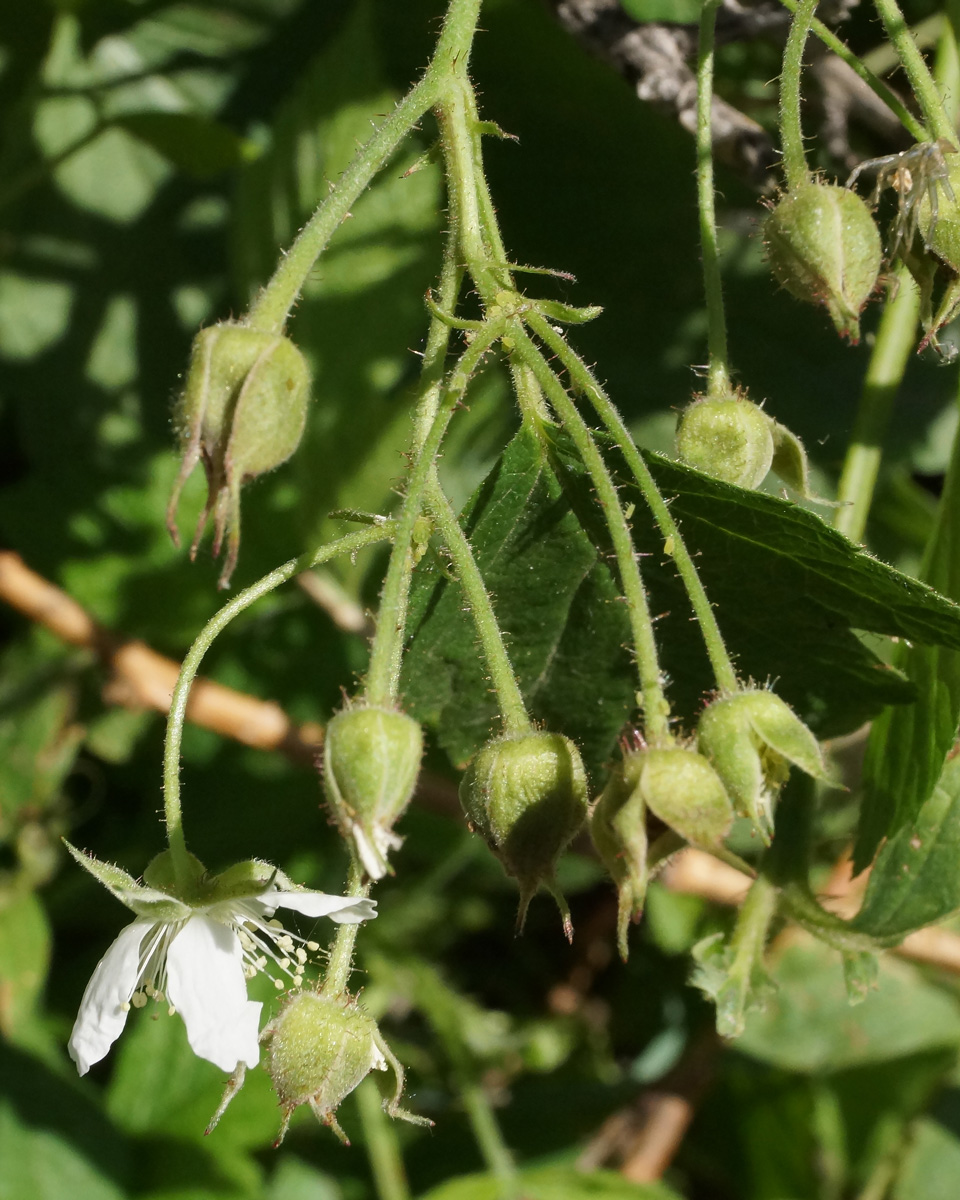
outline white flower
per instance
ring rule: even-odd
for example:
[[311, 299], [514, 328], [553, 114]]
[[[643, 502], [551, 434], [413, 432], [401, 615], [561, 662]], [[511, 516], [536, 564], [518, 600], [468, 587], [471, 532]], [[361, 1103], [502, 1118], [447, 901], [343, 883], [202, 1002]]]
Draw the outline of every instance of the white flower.
[[149, 999], [163, 1001], [182, 1016], [193, 1052], [232, 1073], [240, 1063], [253, 1068], [259, 1060], [258, 1029], [262, 1004], [247, 999], [246, 981], [273, 962], [275, 987], [284, 988], [283, 976], [296, 985], [300, 983], [309, 951], [320, 947], [286, 931], [272, 916], [280, 905], [310, 917], [328, 916], [339, 922], [357, 922], [376, 916], [374, 901], [300, 889], [269, 864], [254, 862], [241, 864], [210, 880], [199, 863], [189, 898], [182, 898], [171, 885], [168, 851], [157, 858], [145, 874], [147, 885], [139, 884], [125, 872], [68, 847], [75, 858], [139, 917], [123, 930], [97, 966], [86, 989], [69, 1042], [69, 1052], [81, 1075], [103, 1058], [123, 1030], [130, 1007], [143, 1007]]

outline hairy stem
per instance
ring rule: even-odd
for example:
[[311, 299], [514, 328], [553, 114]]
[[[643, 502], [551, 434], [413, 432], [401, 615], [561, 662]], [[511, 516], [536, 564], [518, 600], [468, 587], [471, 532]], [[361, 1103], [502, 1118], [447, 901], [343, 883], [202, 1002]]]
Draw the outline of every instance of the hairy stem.
[[629, 525], [612, 478], [589, 429], [564, 387], [518, 319], [509, 330], [519, 357], [533, 372], [548, 401], [573, 439], [581, 459], [590, 477], [610, 533], [627, 609], [636, 656], [647, 740], [656, 745], [668, 745], [673, 741], [669, 728], [669, 706], [664, 693], [652, 620]]
[[780, 129], [784, 168], [788, 189], [794, 191], [810, 179], [804, 151], [801, 118], [801, 90], [802, 56], [818, 0], [800, 0], [792, 22], [784, 53], [780, 85]]
[[402, 508], [397, 521], [396, 536], [382, 592], [365, 691], [370, 704], [389, 707], [396, 699], [399, 683], [410, 581], [413, 565], [413, 530], [422, 509], [424, 492], [453, 411], [461, 401], [470, 380], [485, 354], [502, 335], [506, 322], [501, 318], [487, 322], [483, 330], [477, 332], [448, 377], [437, 401], [436, 414], [411, 472]]
[[727, 394], [730, 389], [727, 339], [716, 223], [713, 161], [712, 104], [714, 57], [714, 37], [716, 14], [722, 0], [704, 0], [700, 18], [697, 71], [697, 128], [696, 137], [698, 206], [704, 285], [708, 322], [708, 378], [707, 395], [713, 397]]
[[590, 400], [605, 427], [617, 444], [670, 550], [698, 623], [719, 689], [724, 695], [738, 691], [737, 676], [723, 640], [714, 612], [692, 559], [669, 508], [630, 434], [619, 412], [591, 372], [562, 336], [543, 317], [533, 316], [528, 319], [529, 325], [562, 362], [575, 388]]
[[[921, 142], [929, 140], [929, 132], [910, 112], [883, 80], [872, 71], [825, 25], [819, 19], [813, 19], [811, 30], [823, 44], [847, 64], [871, 89], [900, 121], [915, 141]], [[781, 4], [793, 13], [797, 12], [803, 0], [780, 0]]]
[[873, 0], [889, 40], [896, 51], [933, 139], [945, 138], [953, 145], [957, 145], [957, 134], [950, 120], [935, 81], [906, 23], [896, 0]]
[[427, 489], [426, 503], [436, 522], [441, 536], [449, 553], [479, 636], [506, 730], [510, 734], [524, 733], [532, 727], [491, 601], [468, 540], [434, 472]]
[[301, 572], [324, 563], [341, 554], [351, 554], [366, 546], [393, 537], [394, 522], [385, 523], [358, 531], [289, 561], [266, 575], [232, 599], [203, 628], [185, 657], [172, 695], [166, 730], [163, 761], [164, 815], [168, 842], [178, 882], [185, 882], [190, 874], [183, 829], [179, 777], [182, 736], [190, 690], [203, 659], [213, 642], [232, 620], [258, 600]]
[[466, 68], [482, 0], [451, 0], [434, 55], [422, 78], [379, 127], [345, 171], [329, 196], [310, 219], [282, 259], [270, 281], [265, 285], [249, 310], [246, 320], [250, 325], [278, 334], [282, 333], [290, 313], [314, 264], [350, 211], [351, 207], [376, 174], [389, 160], [401, 142], [451, 84], [454, 74]]
[[[321, 989], [323, 995], [335, 998], [341, 996], [346, 990], [353, 967], [353, 955], [359, 924], [355, 922], [345, 922], [338, 925]], [[351, 863], [345, 888], [344, 895], [352, 897], [366, 897], [369, 893], [371, 885], [355, 855], [351, 855]]]

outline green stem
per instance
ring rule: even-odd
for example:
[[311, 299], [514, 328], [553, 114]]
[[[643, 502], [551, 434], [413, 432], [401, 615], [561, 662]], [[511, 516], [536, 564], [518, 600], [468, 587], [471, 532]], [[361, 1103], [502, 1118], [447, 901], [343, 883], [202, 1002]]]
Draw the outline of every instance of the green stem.
[[810, 180], [804, 151], [801, 118], [801, 90], [802, 56], [818, 0], [801, 0], [796, 10], [785, 47], [780, 85], [780, 126], [783, 161], [788, 190], [794, 191]]
[[589, 398], [605, 427], [618, 446], [667, 544], [686, 590], [704, 641], [718, 687], [723, 694], [732, 694], [738, 690], [737, 676], [723, 640], [715, 615], [695, 566], [670, 510], [617, 409], [588, 368], [566, 341], [544, 318], [535, 315], [528, 318], [528, 324], [563, 363], [575, 388]]
[[460, 70], [465, 70], [476, 28], [481, 0], [451, 0], [434, 55], [422, 79], [397, 106], [358, 153], [329, 196], [310, 219], [282, 259], [273, 276], [261, 291], [247, 314], [246, 323], [271, 332], [282, 333], [289, 315], [314, 264], [375, 174], [386, 164], [404, 138], [451, 85], [451, 77]]
[[[355, 922], [344, 923], [338, 925], [321, 988], [322, 994], [335, 998], [340, 997], [346, 990], [353, 967], [353, 955], [359, 924]], [[351, 854], [351, 860], [344, 895], [351, 897], [365, 897], [370, 893], [371, 881], [366, 876], [355, 855]]]
[[762, 959], [770, 925], [776, 913], [779, 891], [771, 881], [762, 874], [753, 881], [741, 907], [730, 943], [732, 954], [730, 975], [740, 974], [748, 979], [754, 965]]
[[379, 1090], [373, 1079], [368, 1076], [355, 1091], [356, 1101], [364, 1136], [364, 1142], [379, 1200], [409, 1200], [410, 1192], [395, 1127], [383, 1108]]
[[730, 390], [727, 339], [716, 223], [713, 160], [712, 109], [714, 56], [714, 37], [716, 14], [722, 0], [704, 0], [700, 19], [697, 73], [697, 130], [696, 134], [698, 206], [705, 296], [708, 321], [708, 377], [707, 396], [726, 395]]
[[552, 407], [571, 436], [594, 487], [610, 533], [628, 613], [636, 656], [647, 740], [656, 745], [669, 745], [673, 740], [669, 728], [669, 705], [664, 694], [652, 621], [628, 522], [620, 502], [616, 487], [589, 429], [564, 387], [519, 321], [515, 320], [509, 331], [519, 357], [532, 371]]
[[[900, 121], [916, 142], [923, 142], [929, 140], [929, 134], [926, 128], [915, 118], [886, 84], [871, 70], [825, 25], [817, 19], [813, 20], [811, 29], [824, 45], [845, 62], [872, 90]], [[779, 0], [791, 13], [796, 13], [800, 7], [801, 0]]]
[[835, 511], [835, 527], [856, 543], [862, 541], [881, 461], [883, 444], [894, 399], [900, 386], [915, 339], [919, 310], [919, 292], [908, 271], [901, 265], [896, 271], [889, 288], [889, 298], [880, 322], [860, 398], [852, 439], [847, 451], [838, 487], [838, 500], [842, 506]]
[[437, 523], [440, 534], [450, 555], [479, 636], [506, 730], [510, 734], [524, 733], [532, 727], [519, 686], [507, 652], [491, 601], [468, 540], [434, 472], [427, 489], [426, 502]]
[[164, 814], [168, 842], [178, 883], [185, 884], [191, 877], [183, 830], [179, 775], [182, 737], [190, 691], [202, 661], [213, 642], [232, 620], [262, 597], [304, 570], [323, 564], [339, 554], [351, 554], [368, 545], [390, 538], [393, 534], [393, 522], [384, 522], [378, 526], [358, 531], [289, 561], [266, 575], [232, 599], [205, 625], [185, 657], [172, 695], [166, 729], [163, 763]]
[[396, 536], [383, 587], [365, 689], [368, 702], [374, 705], [390, 706], [395, 702], [399, 684], [410, 582], [413, 566], [412, 544], [415, 525], [421, 512], [424, 492], [450, 420], [482, 358], [502, 335], [507, 322], [501, 318], [488, 322], [483, 331], [478, 331], [451, 372], [437, 400], [436, 414], [412, 470], [400, 515], [397, 521]]
[[505, 1141], [491, 1103], [481, 1084], [473, 1082], [461, 1082], [460, 1096], [475, 1139], [489, 1171], [497, 1180], [500, 1186], [500, 1200], [514, 1200], [519, 1194], [519, 1182], [513, 1156]]
[[[428, 331], [421, 373], [421, 393], [416, 410], [412, 451], [414, 458], [421, 452], [437, 413], [442, 388], [443, 368], [449, 348], [450, 326], [437, 317], [432, 317]], [[462, 284], [463, 269], [457, 262], [459, 231], [455, 215], [451, 211], [438, 290], [437, 303], [442, 312], [452, 313]]]
[[914, 40], [896, 0], [875, 0], [875, 7], [882, 21], [888, 38], [896, 51], [933, 138], [946, 138], [952, 145], [957, 145], [957, 134], [950, 121], [936, 83]]

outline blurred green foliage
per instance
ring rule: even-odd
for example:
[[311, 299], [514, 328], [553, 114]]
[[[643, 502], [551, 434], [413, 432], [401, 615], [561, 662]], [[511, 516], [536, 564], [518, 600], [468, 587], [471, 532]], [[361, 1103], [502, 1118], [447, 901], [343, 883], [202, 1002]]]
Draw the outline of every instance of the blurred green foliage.
[[[361, 142], [427, 61], [443, 5], [433, 0], [32, 0], [6, 5], [0, 35], [0, 538], [107, 626], [179, 659], [219, 602], [208, 548], [192, 566], [165, 533], [164, 510], [177, 467], [169, 414], [197, 325], [240, 312]], [[713, 1012], [687, 984], [689, 948], [729, 921], [705, 903], [655, 888], [628, 966], [612, 965], [614, 894], [589, 856], [572, 854], [559, 872], [581, 935], [570, 951], [548, 902], [534, 903], [523, 940], [513, 941], [514, 887], [445, 803], [409, 812], [396, 874], [379, 889], [381, 917], [360, 938], [365, 997], [409, 1071], [409, 1105], [436, 1121], [436, 1130], [397, 1128], [412, 1192], [439, 1200], [487, 1200], [500, 1194], [472, 1136], [463, 1089], [481, 1082], [521, 1166], [521, 1194], [541, 1200], [707, 1200], [828, 1200], [889, 1193], [898, 1200], [954, 1196], [960, 1153], [960, 999], [954, 986], [903, 963], [882, 970], [880, 991], [850, 1010], [834, 952], [800, 943], [777, 952], [778, 1003], [750, 1020], [742, 1042], [713, 1056], [713, 1082], [665, 1185], [639, 1186], [610, 1171], [579, 1174], [573, 1164], [604, 1121], [662, 1078], [711, 1027]], [[271, 1150], [279, 1115], [264, 1073], [255, 1071], [212, 1137], [202, 1136], [224, 1084], [219, 1070], [191, 1055], [178, 1019], [137, 1013], [110, 1059], [79, 1081], [62, 1048], [88, 975], [125, 918], [101, 888], [64, 862], [61, 834], [136, 873], [159, 848], [161, 718], [108, 707], [93, 655], [68, 649], [4, 610], [0, 716], [0, 1200], [365, 1200], [375, 1194], [363, 1123], [352, 1099], [340, 1115], [354, 1148], [349, 1151], [300, 1114], [281, 1150]], [[697, 388], [704, 338], [691, 141], [576, 45], [535, 0], [487, 0], [472, 69], [487, 116], [521, 139], [489, 145], [489, 178], [508, 244], [520, 261], [574, 272], [579, 282], [550, 284], [561, 301], [603, 304], [604, 316], [575, 334], [645, 447], [668, 451], [675, 412]], [[444, 225], [442, 182], [429, 119], [358, 203], [313, 274], [295, 316], [295, 336], [315, 372], [309, 432], [295, 459], [250, 490], [238, 586], [339, 530], [327, 513], [345, 506], [385, 512], [404, 473], [412, 394]], [[823, 319], [772, 288], [756, 238], [757, 200], [738, 179], [720, 178], [732, 356], [756, 397], [804, 439], [824, 480], [837, 471], [869, 349], [841, 347]], [[339, 892], [346, 860], [310, 769], [189, 729], [182, 777], [192, 846], [214, 869], [251, 854], [278, 863], [305, 884]], [[246, 613], [214, 646], [204, 671], [229, 686], [278, 701], [295, 719], [325, 721], [365, 666], [365, 640], [337, 629], [303, 592], [287, 588]], [[914, 571], [931, 523], [930, 498], [914, 478], [944, 471], [953, 430], [953, 375], [921, 360], [911, 365], [892, 426], [870, 544], [896, 567]], [[486, 475], [516, 431], [504, 371], [493, 366], [477, 380], [452, 429], [441, 470], [452, 497], [479, 506], [505, 479]], [[534, 569], [583, 547], [581, 609], [560, 606], [527, 668], [560, 680], [570, 663], [554, 652], [584, 635], [579, 614], [606, 600], [610, 574], [577, 528], [536, 547]], [[462, 617], [437, 568], [422, 578], [418, 615], [434, 623], [412, 655], [410, 691], [425, 711], [458, 694], [444, 629]], [[859, 609], [849, 600], [836, 626], [920, 636], [892, 599], [893, 573], [861, 565]], [[486, 732], [489, 712], [439, 722], [428, 765], [444, 779]], [[848, 700], [836, 729], [902, 689], [865, 648], [855, 664], [868, 699]], [[384, 558], [373, 552], [331, 569], [351, 599], [373, 605]], [[610, 612], [604, 642], [613, 674], [583, 684], [591, 705], [626, 688], [618, 618]], [[594, 729], [590, 764], [601, 767], [620, 721], [560, 710], [544, 686], [543, 714]], [[638, 20], [695, 19], [698, 5], [630, 0]], [[953, 851], [954, 792], [929, 814], [941, 860]], [[826, 622], [832, 593], [809, 572], [809, 616]], [[203, 494], [194, 478], [180, 519], [191, 529]], [[867, 592], [875, 587], [888, 624], [863, 618]], [[859, 13], [851, 35], [868, 49], [878, 36]], [[811, 716], [834, 701], [798, 683]], [[544, 488], [524, 512], [532, 521], [557, 490]], [[930, 918], [901, 908], [904, 929]], [[783, 617], [780, 599], [751, 601]], [[936, 915], [957, 905], [956, 882]], [[685, 503], [720, 504], [721, 490]], [[520, 617], [529, 597], [508, 598]]]

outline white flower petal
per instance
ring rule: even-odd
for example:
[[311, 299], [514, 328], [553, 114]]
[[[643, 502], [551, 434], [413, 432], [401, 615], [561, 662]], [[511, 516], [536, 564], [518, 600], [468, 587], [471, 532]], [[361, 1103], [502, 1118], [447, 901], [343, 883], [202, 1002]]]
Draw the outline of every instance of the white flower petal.
[[189, 919], [170, 944], [167, 955], [167, 997], [183, 1018], [190, 1046], [197, 1055], [214, 1063], [224, 1071], [233, 1072], [240, 1061], [253, 1068], [259, 1060], [258, 1026], [262, 1004], [247, 1000], [241, 945], [236, 930], [198, 913]]
[[355, 923], [376, 917], [376, 902], [368, 898], [342, 897], [314, 891], [290, 892], [271, 889], [246, 902], [253, 906], [262, 906], [266, 916], [270, 916], [278, 906], [286, 907], [309, 917], [329, 916], [336, 922]]
[[144, 937], [155, 925], [149, 921], [137, 921], [124, 928], [98, 964], [86, 988], [68, 1045], [69, 1052], [81, 1076], [86, 1074], [90, 1067], [104, 1057], [121, 1032], [126, 1022], [129, 1002], [137, 986], [140, 968], [140, 948]]

